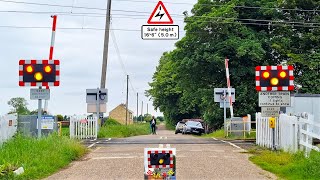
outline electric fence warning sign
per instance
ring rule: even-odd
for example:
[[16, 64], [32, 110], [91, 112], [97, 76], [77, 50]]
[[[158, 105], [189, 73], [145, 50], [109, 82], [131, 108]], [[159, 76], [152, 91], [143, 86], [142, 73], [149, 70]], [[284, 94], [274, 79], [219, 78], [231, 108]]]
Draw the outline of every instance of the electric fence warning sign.
[[173, 25], [173, 21], [162, 1], [159, 1], [155, 8], [151, 14], [147, 22], [149, 24], [147, 25], [143, 25], [141, 28], [141, 36], [143, 40], [178, 40], [179, 38], [179, 26], [177, 25]]

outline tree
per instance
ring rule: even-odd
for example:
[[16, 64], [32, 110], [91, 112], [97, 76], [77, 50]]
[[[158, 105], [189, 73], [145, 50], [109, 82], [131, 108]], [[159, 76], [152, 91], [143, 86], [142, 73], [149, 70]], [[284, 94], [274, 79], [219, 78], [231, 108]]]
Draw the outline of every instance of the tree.
[[63, 121], [64, 119], [64, 117], [62, 115], [58, 114], [59, 115], [56, 115], [58, 121]]
[[14, 113], [16, 113], [20, 115], [26, 115], [30, 113], [30, 112], [27, 107], [28, 103], [27, 102], [24, 98], [20, 97], [15, 97], [17, 98], [12, 98], [8, 101], [8, 105], [12, 107], [11, 112], [10, 110], [9, 114]]
[[[319, 83], [320, 79], [320, 27], [311, 23], [319, 23], [320, 19], [319, 10], [320, 2], [315, 0], [297, 0], [293, 1], [275, 0], [263, 0], [259, 1], [247, 0], [231, 0], [227, 1], [215, 0], [199, 0], [191, 11], [193, 15], [185, 17], [186, 27], [186, 36], [176, 43], [176, 50], [164, 53], [160, 59], [149, 88], [146, 94], [152, 98], [154, 107], [160, 109], [164, 114], [166, 121], [173, 125], [183, 118], [201, 117], [213, 127], [218, 128], [223, 124], [223, 112], [213, 98], [214, 88], [226, 87], [226, 82], [224, 60], [227, 56], [230, 60], [229, 67], [231, 84], [236, 90], [236, 101], [234, 105], [235, 116], [241, 116], [259, 111], [257, 93], [255, 89], [255, 67], [263, 65], [293, 64], [295, 68], [295, 83], [303, 87], [299, 90], [304, 93], [317, 93], [320, 89]], [[318, 11], [310, 11], [288, 10], [289, 9], [312, 9]], [[262, 8], [243, 8], [247, 6]]]

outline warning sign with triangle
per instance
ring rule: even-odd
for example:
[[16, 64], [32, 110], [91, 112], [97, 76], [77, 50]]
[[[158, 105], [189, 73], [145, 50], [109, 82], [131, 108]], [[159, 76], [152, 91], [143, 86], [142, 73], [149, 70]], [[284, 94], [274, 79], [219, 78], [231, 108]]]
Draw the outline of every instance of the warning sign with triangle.
[[162, 1], [159, 1], [152, 13], [147, 22], [149, 24], [173, 24], [173, 21], [170, 15], [167, 10]]

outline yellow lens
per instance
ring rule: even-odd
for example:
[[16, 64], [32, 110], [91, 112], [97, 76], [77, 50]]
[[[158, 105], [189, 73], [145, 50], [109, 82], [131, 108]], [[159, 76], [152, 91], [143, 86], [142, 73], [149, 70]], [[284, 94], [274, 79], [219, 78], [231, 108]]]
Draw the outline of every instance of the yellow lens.
[[33, 71], [33, 67], [30, 65], [26, 67], [26, 71], [29, 73], [32, 73]]
[[37, 81], [41, 81], [43, 78], [43, 77], [42, 73], [38, 72], [36, 73], [35, 73], [34, 77]]
[[271, 84], [275, 86], [276, 84], [277, 86], [279, 82], [278, 78], [272, 78], [270, 82]]
[[285, 78], [287, 74], [285, 73], [287, 72], [283, 71], [280, 73], [280, 77], [283, 78]]
[[51, 66], [47, 65], [46, 67], [45, 65], [45, 72], [47, 73], [51, 73], [52, 69]]
[[161, 158], [159, 161], [159, 164], [163, 164], [164, 162], [163, 158], [162, 160]]
[[268, 72], [264, 72], [263, 75], [263, 77], [267, 79], [268, 78], [270, 77], [270, 73]]

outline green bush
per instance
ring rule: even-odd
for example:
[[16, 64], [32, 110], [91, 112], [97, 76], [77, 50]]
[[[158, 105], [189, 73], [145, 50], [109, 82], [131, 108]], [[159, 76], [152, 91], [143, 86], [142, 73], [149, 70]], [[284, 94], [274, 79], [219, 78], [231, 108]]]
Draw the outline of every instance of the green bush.
[[[2, 175], [0, 175], [0, 179], [40, 179], [50, 175], [69, 164], [72, 161], [79, 158], [86, 153], [87, 149], [75, 140], [72, 140], [67, 137], [59, 136], [56, 134], [52, 134], [47, 137], [39, 139], [35, 139], [30, 137], [23, 137], [22, 135], [18, 135], [4, 144], [0, 148], [0, 166], [2, 170]], [[12, 167], [18, 168], [19, 167], [23, 167], [25, 171], [22, 175], [15, 177], [10, 173], [12, 171]]]
[[106, 138], [117, 137], [115, 138], [128, 137], [133, 136], [150, 134], [150, 126], [148, 123], [144, 124], [132, 124], [128, 125], [114, 124], [114, 122], [109, 120], [108, 120], [106, 124], [102, 127], [101, 127], [99, 132], [98, 134], [98, 138]]

